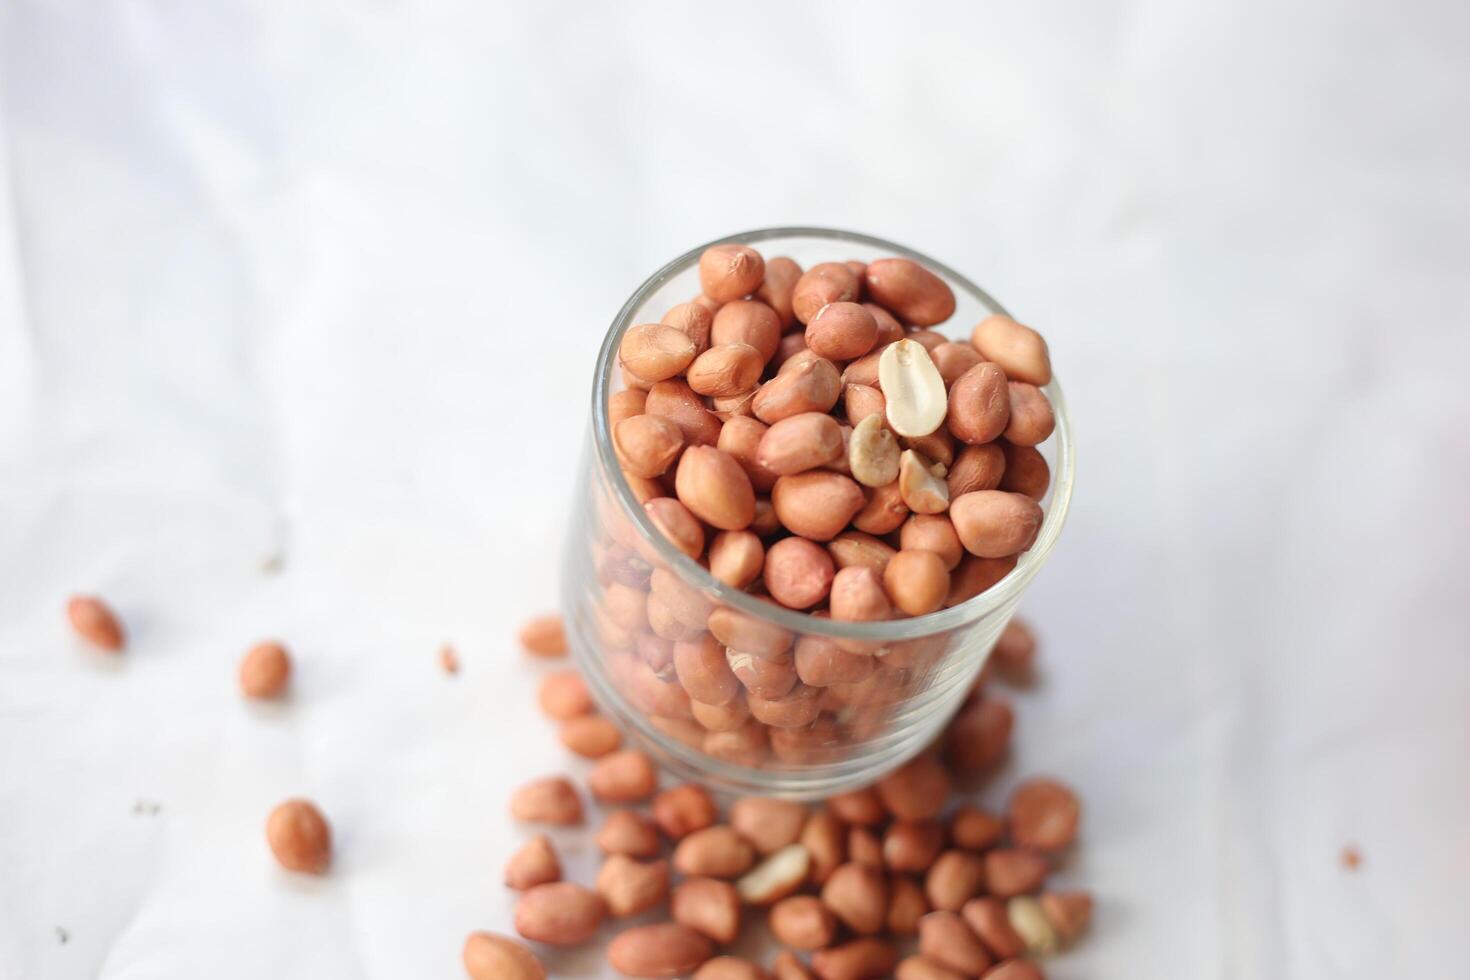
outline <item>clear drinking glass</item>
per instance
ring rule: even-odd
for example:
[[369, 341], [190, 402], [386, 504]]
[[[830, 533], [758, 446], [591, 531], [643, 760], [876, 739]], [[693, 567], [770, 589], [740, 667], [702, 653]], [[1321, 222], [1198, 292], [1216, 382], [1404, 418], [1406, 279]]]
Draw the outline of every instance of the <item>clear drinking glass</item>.
[[[1043, 389], [1055, 409], [1056, 431], [1039, 449], [1051, 467], [1051, 485], [1041, 503], [1046, 515], [1035, 544], [1004, 577], [974, 598], [924, 616], [880, 622], [836, 622], [778, 606], [718, 582], [704, 567], [675, 548], [650, 521], [621, 471], [611, 440], [607, 398], [622, 386], [616, 353], [626, 328], [658, 320], [671, 306], [699, 295], [698, 260], [706, 244], [674, 259], [639, 286], [615, 317], [598, 355], [592, 390], [592, 422], [582, 468], [582, 481], [564, 556], [563, 605], [571, 651], [601, 709], [640, 747], [677, 775], [722, 791], [799, 799], [822, 798], [871, 783], [932, 742], [962, 702], [1002, 630], [1056, 543], [1069, 506], [1074, 476], [1074, 451], [1066, 406], [1056, 380]], [[1006, 311], [983, 290], [940, 262], [890, 241], [841, 230], [797, 227], [756, 230], [713, 242], [749, 244], [767, 257], [788, 255], [806, 268], [818, 262], [902, 256], [918, 262], [948, 282], [958, 300], [955, 316], [935, 329], [960, 340], [986, 315]], [[675, 643], [718, 645], [716, 634], [757, 651], [725, 649], [745, 688], [780, 697], [783, 728], [750, 721], [729, 731], [712, 730], [694, 719], [692, 706], [671, 662]], [[872, 658], [866, 677], [817, 689], [801, 681], [783, 695], [797, 648], [813, 656], [834, 648]], [[738, 716], [734, 703], [721, 715]]]

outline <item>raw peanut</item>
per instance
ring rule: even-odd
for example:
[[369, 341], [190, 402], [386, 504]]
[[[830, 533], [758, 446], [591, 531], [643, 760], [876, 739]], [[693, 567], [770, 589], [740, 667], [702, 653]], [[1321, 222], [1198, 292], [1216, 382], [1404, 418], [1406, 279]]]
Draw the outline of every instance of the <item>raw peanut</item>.
[[536, 886], [523, 893], [514, 911], [514, 927], [523, 938], [556, 946], [568, 946], [580, 944], [593, 936], [606, 914], [606, 907], [603, 898], [592, 890], [570, 882], [556, 882]]
[[[951, 521], [946, 515], [915, 514], [906, 521], [900, 530], [900, 544], [903, 551], [925, 551], [935, 553], [941, 560], [946, 572], [952, 571], [959, 563], [965, 552]], [[946, 576], [946, 595], [949, 584]]]
[[698, 265], [702, 294], [719, 303], [728, 303], [751, 294], [760, 286], [765, 274], [765, 263], [759, 252], [747, 246], [735, 244], [722, 244], [709, 247], [701, 255]]
[[997, 364], [983, 361], [965, 372], [950, 387], [948, 399], [948, 428], [953, 436], [965, 443], [973, 445], [990, 443], [1001, 435], [1009, 421], [1010, 397], [1005, 374]]
[[954, 460], [954, 439], [942, 428], [926, 436], [900, 439], [901, 448], [912, 450], [929, 463], [929, 469], [936, 477], [946, 478], [948, 467]]
[[872, 830], [862, 827], [851, 827], [848, 832], [847, 849], [850, 862], [879, 869], [883, 867], [882, 849], [881, 842]]
[[897, 551], [879, 538], [857, 531], [846, 531], [834, 538], [827, 547], [837, 567], [861, 566], [870, 567], [880, 574]]
[[839, 429], [842, 441], [842, 448], [840, 454], [832, 461], [824, 465], [824, 469], [844, 475], [851, 476], [850, 466], [848, 457], [851, 438], [853, 430], [851, 426], [839, 423]]
[[591, 713], [595, 708], [588, 690], [580, 674], [573, 669], [546, 674], [541, 683], [538, 698], [541, 709], [547, 716], [560, 720]]
[[581, 823], [583, 818], [582, 803], [576, 791], [567, 779], [560, 777], [548, 777], [525, 784], [512, 795], [510, 806], [511, 814], [517, 821], [557, 825], [576, 825]]
[[1037, 648], [1035, 636], [1028, 624], [1020, 618], [1013, 618], [1003, 630], [992, 651], [992, 657], [998, 667], [1013, 676], [1022, 677], [1028, 675], [1033, 666]]
[[759, 391], [761, 385], [757, 384], [746, 392], [729, 396], [710, 398], [710, 409], [713, 415], [721, 422], [725, 422], [732, 418], [748, 418], [753, 417], [753, 406], [755, 397]]
[[736, 697], [740, 690], [740, 684], [727, 663], [725, 648], [712, 636], [705, 632], [698, 640], [675, 643], [673, 655], [673, 665], [680, 683], [693, 701], [708, 705], [724, 705]]
[[805, 346], [805, 337], [804, 333], [788, 335], [788, 337], [800, 337], [802, 341], [801, 349], [790, 351], [779, 367], [776, 373], [781, 374], [793, 371], [810, 361], [825, 360]]
[[267, 841], [278, 863], [287, 870], [316, 874], [324, 874], [331, 860], [331, 834], [330, 827], [318, 808], [310, 802], [302, 799], [291, 799], [280, 804], [269, 814], [266, 830]]
[[677, 459], [684, 446], [683, 433], [672, 421], [662, 416], [642, 414], [623, 420], [613, 428], [613, 446], [626, 473], [645, 478], [652, 478], [662, 475]]
[[757, 965], [745, 959], [725, 954], [706, 961], [692, 976], [692, 980], [768, 980], [768, 973]]
[[863, 283], [867, 265], [864, 261], [854, 259], [845, 261], [844, 263], [854, 275], [858, 282], [860, 291], [864, 288]]
[[894, 975], [897, 980], [966, 980], [966, 974], [952, 970], [921, 955], [912, 955], [899, 962]]
[[709, 446], [693, 446], [686, 450], [679, 462], [676, 477], [676, 493], [679, 500], [695, 515], [707, 523], [724, 530], [739, 530], [749, 525], [754, 515], [754, 491], [746, 473], [731, 455]]
[[763, 579], [770, 595], [783, 605], [795, 609], [806, 609], [820, 602], [827, 597], [835, 571], [832, 558], [824, 548], [801, 537], [790, 537], [773, 544], [766, 554]]
[[1044, 892], [1038, 897], [1042, 910], [1062, 945], [1067, 945], [1075, 941], [1085, 929], [1091, 917], [1093, 906], [1091, 894], [1079, 891], [1065, 892]]
[[967, 445], [962, 449], [949, 470], [947, 479], [951, 501], [966, 493], [980, 490], [992, 490], [1000, 487], [1006, 468], [1005, 454], [999, 444], [991, 443], [983, 445]]
[[1006, 903], [1007, 917], [1013, 929], [1023, 939], [1028, 954], [1035, 957], [1043, 957], [1055, 953], [1059, 947], [1058, 938], [1039, 901], [1031, 896], [1016, 896]]
[[923, 346], [925, 350], [931, 354], [940, 346], [949, 341], [944, 335], [932, 330], [915, 330], [907, 334], [908, 338]]
[[67, 617], [74, 631], [87, 642], [101, 649], [114, 652], [123, 650], [125, 643], [125, 636], [123, 628], [114, 613], [100, 598], [80, 595], [69, 598], [66, 609]]
[[824, 810], [811, 814], [802, 830], [799, 841], [808, 851], [811, 856], [810, 881], [819, 886], [824, 883], [833, 870], [846, 861], [846, 828], [836, 816]]
[[617, 582], [608, 586], [603, 599], [604, 612], [611, 621], [623, 629], [633, 633], [648, 628], [647, 604], [648, 595], [643, 589]]
[[813, 635], [806, 635], [797, 640], [794, 662], [796, 671], [802, 682], [812, 687], [827, 687], [834, 684], [848, 684], [862, 681], [872, 673], [876, 665], [876, 659], [869, 654], [848, 652], [831, 640]]
[[915, 880], [905, 875], [893, 875], [890, 879], [890, 901], [886, 925], [889, 933], [896, 936], [913, 935], [917, 933], [919, 921], [930, 909], [923, 890]]
[[763, 855], [772, 853], [797, 841], [807, 818], [807, 809], [798, 803], [784, 800], [755, 797], [746, 797], [738, 800], [730, 807], [729, 816], [731, 826], [755, 847]]
[[825, 413], [809, 412], [785, 418], [770, 426], [763, 435], [758, 445], [755, 460], [757, 465], [778, 476], [798, 473], [826, 465], [843, 456], [844, 444], [841, 428], [835, 419]]
[[693, 720], [688, 695], [674, 678], [665, 679], [643, 663], [636, 663], [630, 672], [632, 683], [627, 695], [636, 708], [646, 714], [669, 718]]
[[1037, 892], [1042, 885], [1049, 870], [1046, 859], [1036, 852], [1021, 848], [1002, 848], [989, 851], [983, 856], [985, 880], [989, 891], [998, 897], [1005, 898]]
[[638, 503], [642, 504], [652, 499], [668, 495], [666, 491], [658, 481], [641, 477], [624, 472], [623, 474], [628, 485]]
[[859, 359], [849, 362], [843, 369], [840, 379], [843, 385], [860, 385], [881, 391], [882, 383], [880, 369], [883, 355], [889, 345], [885, 344]]
[[787, 897], [799, 889], [807, 879], [811, 866], [811, 855], [802, 845], [793, 843], [785, 846], [771, 853], [736, 882], [736, 890], [743, 901], [752, 905], [767, 906]]
[[751, 654], [764, 659], [781, 658], [792, 644], [793, 636], [790, 632], [774, 624], [737, 611], [728, 607], [718, 607], [709, 615], [708, 630], [722, 643], [734, 651]]
[[699, 521], [683, 503], [671, 497], [660, 497], [648, 501], [643, 505], [646, 514], [658, 529], [677, 549], [692, 558], [697, 559], [702, 554], [704, 545], [704, 530]]
[[692, 390], [684, 380], [676, 378], [654, 383], [649, 389], [645, 404], [645, 414], [666, 417], [680, 428], [686, 445], [712, 446], [717, 443], [722, 422], [706, 408], [703, 399]]
[[919, 950], [921, 955], [970, 977], [977, 976], [992, 965], [993, 959], [961, 916], [954, 911], [936, 910], [925, 915], [919, 922]]
[[917, 263], [904, 258], [886, 258], [873, 261], [867, 265], [864, 281], [867, 290], [873, 301], [892, 311], [904, 321], [920, 326], [929, 326], [943, 322], [955, 312], [956, 301], [953, 292], [944, 280]]
[[767, 493], [774, 485], [777, 475], [759, 462], [757, 456], [758, 448], [769, 427], [754, 418], [738, 417], [727, 421], [720, 433], [717, 448], [733, 457], [746, 472], [755, 490]]
[[873, 315], [878, 326], [878, 335], [874, 347], [876, 349], [904, 338], [906, 331], [902, 324], [887, 310], [875, 303], [866, 302], [862, 305]]
[[860, 283], [845, 263], [825, 262], [815, 265], [801, 276], [794, 288], [792, 298], [793, 311], [797, 320], [804, 324], [809, 323], [823, 307], [831, 303], [857, 301], [860, 297]]
[[924, 346], [907, 338], [882, 348], [879, 363], [879, 380], [886, 402], [886, 418], [891, 428], [899, 435], [910, 437], [927, 436], [945, 422], [947, 407], [944, 382]]
[[966, 804], [961, 806], [953, 815], [950, 826], [950, 839], [955, 847], [973, 851], [981, 851], [991, 848], [1000, 841], [1004, 831], [1004, 824], [998, 816], [975, 806]]
[[646, 632], [637, 634], [634, 645], [637, 656], [657, 674], [663, 674], [672, 664], [674, 642], [661, 636]]
[[649, 584], [652, 594], [664, 602], [673, 616], [685, 625], [703, 630], [708, 618], [714, 607], [711, 599], [679, 577], [676, 573], [664, 568], [654, 568], [650, 574]]
[[1035, 331], [1004, 315], [996, 314], [981, 321], [972, 332], [971, 343], [984, 358], [999, 365], [1010, 379], [1040, 386], [1048, 385], [1052, 376], [1049, 353], [1045, 340]]
[[600, 715], [586, 715], [568, 720], [561, 728], [560, 737], [562, 744], [572, 752], [585, 758], [599, 758], [616, 750], [621, 744], [621, 734], [611, 721]]
[[[832, 717], [818, 716], [813, 722], [798, 728], [784, 728], [772, 727], [768, 730], [771, 753], [778, 760], [795, 765], [811, 765], [838, 761], [845, 756], [844, 740], [837, 723]], [[815, 699], [819, 708], [824, 706], [825, 695]]]
[[999, 484], [999, 489], [1011, 492], [1020, 493], [1039, 501], [1045, 496], [1050, 482], [1050, 471], [1045, 457], [1033, 447], [1011, 445], [1007, 443], [1001, 443], [1006, 468]]
[[877, 339], [878, 329], [877, 321], [869, 311], [857, 303], [838, 301], [821, 307], [807, 323], [805, 335], [808, 348], [820, 356], [835, 361], [846, 361], [861, 357], [872, 349]]
[[619, 365], [620, 376], [624, 384], [627, 389], [641, 391], [645, 393], [651, 388], [652, 383], [640, 378], [624, 365]]
[[747, 871], [754, 864], [755, 854], [754, 848], [732, 828], [726, 825], [715, 825], [687, 835], [678, 843], [673, 855], [674, 869], [686, 876], [702, 876], [718, 878], [735, 878]]
[[1019, 785], [1012, 793], [1008, 807], [1011, 835], [1016, 845], [1041, 851], [1054, 852], [1065, 850], [1076, 838], [1080, 816], [1080, 804], [1075, 794], [1060, 782], [1045, 778], [1032, 778]]
[[871, 935], [884, 930], [888, 900], [887, 882], [881, 870], [871, 866], [850, 861], [832, 872], [821, 888], [821, 899], [845, 925], [860, 935]]
[[993, 696], [980, 699], [965, 707], [951, 723], [946, 733], [946, 752], [949, 763], [959, 773], [974, 774], [988, 771], [996, 767], [1004, 759], [1009, 743], [1014, 721], [1013, 709], [1007, 701]]
[[779, 520], [792, 532], [814, 541], [829, 541], [844, 529], [848, 523], [864, 506], [865, 500], [862, 490], [851, 478], [821, 470], [780, 477], [772, 491], [772, 502]]
[[506, 937], [486, 932], [473, 932], [467, 938], [462, 951], [463, 965], [470, 980], [546, 980], [547, 975], [543, 966], [529, 950]]
[[885, 620], [892, 617], [892, 609], [878, 574], [873, 569], [862, 566], [849, 566], [838, 571], [834, 577], [830, 595], [831, 618], [835, 620], [863, 622]]
[[756, 300], [736, 300], [723, 306], [714, 315], [711, 336], [712, 345], [745, 344], [757, 350], [762, 366], [773, 357], [780, 342], [782, 326], [778, 316], [768, 305]]
[[681, 641], [697, 638], [702, 630], [685, 622], [660, 595], [648, 595], [646, 603], [649, 627], [656, 636], [667, 641]]
[[873, 787], [869, 787], [836, 795], [827, 799], [826, 806], [838, 819], [848, 824], [860, 826], [873, 826], [884, 822], [888, 814]]
[[869, 416], [876, 415], [883, 419], [886, 411], [886, 401], [881, 391], [875, 387], [859, 384], [845, 384], [843, 388], [843, 399], [844, 411], [849, 421], [855, 427]]
[[745, 589], [761, 576], [766, 551], [759, 537], [749, 530], [721, 532], [711, 543], [708, 556], [710, 573], [713, 577], [727, 585], [739, 589]]
[[707, 730], [711, 732], [733, 732], [742, 728], [749, 718], [749, 711], [744, 698], [738, 694], [728, 702], [719, 706], [705, 704], [692, 700], [691, 709], [696, 721]]
[[653, 799], [651, 808], [653, 820], [664, 834], [672, 840], [677, 840], [693, 832], [713, 825], [718, 817], [718, 810], [708, 791], [696, 784], [683, 784], [658, 793]]
[[1014, 959], [998, 964], [984, 974], [983, 980], [1045, 980], [1039, 967], [1027, 960], [1021, 959]]
[[1007, 959], [1023, 955], [1026, 951], [1026, 943], [1011, 925], [1004, 902], [996, 898], [986, 896], [973, 899], [965, 903], [961, 911], [963, 918], [987, 949], [1000, 959]]
[[747, 707], [751, 696], [769, 700], [785, 697], [796, 685], [797, 679], [792, 656], [785, 655], [780, 659], [771, 659], [732, 649], [727, 650], [727, 664], [748, 692]]
[[821, 980], [877, 980], [888, 975], [893, 969], [897, 961], [897, 955], [891, 943], [882, 939], [866, 937], [816, 951], [811, 960], [813, 970]]
[[789, 257], [779, 256], [770, 259], [765, 263], [764, 280], [755, 293], [755, 298], [763, 302], [775, 311], [783, 329], [790, 328], [795, 320], [792, 303], [792, 298], [796, 285], [802, 274], [801, 267]]
[[933, 820], [899, 820], [891, 824], [885, 833], [882, 844], [883, 861], [888, 870], [902, 872], [919, 872], [927, 870], [943, 848], [945, 835], [943, 826]]
[[562, 875], [561, 865], [550, 840], [544, 835], [537, 835], [529, 840], [511, 856], [505, 868], [504, 882], [507, 887], [517, 890], [523, 890], [545, 883], [559, 881]]
[[1017, 559], [1015, 555], [997, 559], [988, 559], [966, 554], [952, 572], [950, 592], [945, 601], [945, 606], [950, 607], [973, 598], [1000, 581], [1016, 567]]
[[970, 553], [986, 558], [1002, 558], [1026, 551], [1034, 544], [1044, 517], [1038, 502], [1020, 494], [995, 490], [971, 492], [960, 497], [951, 504], [950, 517], [962, 542]]
[[980, 892], [985, 882], [985, 866], [980, 856], [957, 850], [948, 850], [941, 854], [930, 868], [925, 881], [925, 893], [932, 908], [957, 912], [968, 901]]
[[647, 755], [635, 749], [622, 749], [600, 759], [587, 775], [588, 788], [599, 801], [607, 803], [624, 803], [637, 802], [648, 798], [653, 794], [657, 783], [657, 773], [654, 765]]
[[670, 738], [692, 748], [698, 749], [702, 746], [705, 730], [692, 719], [651, 716], [648, 720], [652, 726]]
[[713, 320], [713, 311], [697, 303], [689, 302], [674, 305], [661, 319], [661, 323], [679, 330], [683, 333], [694, 343], [698, 355], [708, 349], [710, 333]]
[[1049, 401], [1038, 387], [1023, 382], [1011, 381], [1008, 385], [1010, 409], [1009, 420], [1003, 436], [1009, 443], [1016, 446], [1034, 447], [1048, 438], [1055, 428], [1054, 412]]
[[701, 395], [724, 398], [743, 394], [754, 389], [760, 377], [764, 364], [761, 352], [749, 344], [736, 342], [711, 347], [694, 360], [687, 371], [686, 380], [692, 390]]
[[614, 969], [625, 976], [643, 978], [674, 978], [691, 973], [712, 956], [713, 948], [707, 937], [685, 926], [673, 922], [635, 927], [624, 931], [613, 939], [607, 950], [607, 960]]
[[929, 352], [947, 387], [951, 385], [967, 371], [984, 360], [969, 343], [944, 342], [938, 345]]
[[889, 484], [869, 489], [866, 493], [865, 502], [862, 508], [852, 519], [852, 524], [858, 531], [873, 535], [884, 535], [898, 529], [909, 515], [909, 510], [903, 500], [898, 479]]
[[804, 728], [816, 720], [821, 711], [820, 689], [800, 686], [777, 698], [765, 698], [754, 692], [748, 692], [746, 702], [751, 715], [759, 722], [777, 729]]
[[605, 859], [596, 878], [596, 889], [605, 901], [609, 915], [619, 918], [635, 915], [661, 904], [669, 893], [669, 866], [665, 859], [642, 863], [620, 854], [614, 854]]
[[900, 452], [897, 439], [885, 423], [883, 416], [879, 414], [869, 414], [855, 425], [848, 446], [848, 464], [853, 477], [864, 486], [875, 488], [887, 485], [898, 479], [900, 470]]
[[899, 820], [924, 820], [936, 817], [947, 801], [953, 784], [945, 767], [932, 754], [921, 754], [880, 780], [874, 787], [885, 808]]
[[772, 424], [788, 417], [808, 412], [829, 412], [836, 404], [842, 389], [842, 382], [835, 366], [828, 360], [814, 356], [795, 365], [789, 360], [778, 375], [761, 386], [752, 403], [753, 414], [762, 422]]
[[715, 300], [701, 292], [693, 297], [689, 302], [693, 304], [701, 307], [707, 311], [712, 315], [724, 304], [721, 301]]
[[815, 976], [802, 962], [795, 954], [789, 951], [784, 951], [777, 956], [772, 965], [772, 973], [775, 980], [815, 980]]
[[810, 951], [830, 945], [836, 937], [837, 921], [833, 913], [816, 896], [800, 895], [782, 899], [771, 908], [769, 915], [769, 924], [774, 937], [784, 945], [798, 950]]
[[788, 333], [782, 337], [775, 354], [768, 363], [768, 367], [773, 368], [778, 374], [788, 362], [798, 357], [810, 354], [803, 333]]
[[690, 877], [674, 887], [671, 902], [671, 916], [677, 922], [702, 934], [721, 945], [729, 945], [738, 937], [741, 917], [741, 903], [735, 887], [728, 882], [708, 877]]
[[920, 616], [939, 609], [949, 590], [949, 573], [941, 556], [931, 551], [905, 549], [896, 553], [883, 572], [884, 587], [893, 603], [908, 616]]
[[659, 324], [643, 324], [628, 328], [619, 345], [619, 359], [621, 364], [640, 379], [650, 383], [666, 380], [684, 372], [696, 355], [695, 341], [676, 328]]
[[636, 858], [651, 858], [658, 854], [661, 847], [657, 829], [649, 818], [630, 810], [615, 810], [609, 813], [603, 825], [596, 835], [595, 842], [605, 855], [620, 854]]
[[241, 688], [245, 696], [254, 699], [270, 699], [279, 697], [284, 694], [291, 674], [291, 663], [289, 655], [282, 644], [271, 640], [253, 646], [242, 660], [239, 676]]

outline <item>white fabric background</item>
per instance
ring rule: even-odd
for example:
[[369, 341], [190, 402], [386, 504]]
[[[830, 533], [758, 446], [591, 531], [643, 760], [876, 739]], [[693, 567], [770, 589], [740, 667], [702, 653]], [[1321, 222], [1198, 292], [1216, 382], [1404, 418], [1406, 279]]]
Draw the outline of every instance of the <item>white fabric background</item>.
[[[464, 933], [510, 925], [500, 863], [518, 837], [504, 810], [511, 785], [568, 763], [530, 703], [535, 678], [509, 639], [524, 614], [551, 605], [595, 347], [614, 311], [645, 273], [686, 247], [737, 229], [796, 222], [853, 227], [916, 245], [966, 271], [1048, 335], [1077, 420], [1080, 480], [1070, 527], [1026, 606], [1046, 637], [1044, 685], [1021, 697], [1016, 773], [1051, 770], [1085, 791], [1085, 843], [1064, 877], [1098, 893], [1096, 929], [1052, 977], [1460, 977], [1470, 893], [1470, 557], [1467, 277], [1470, 267], [1470, 9], [1460, 2], [1085, 0], [1008, 4], [193, 3], [7, 0], [0, 11], [0, 759], [0, 976], [7, 978], [455, 977]], [[340, 838], [332, 876], [303, 882], [275, 870], [260, 833], [269, 806], [292, 793], [320, 800]], [[244, 647], [280, 635], [299, 655], [295, 695], [276, 711], [241, 704], [233, 672]], [[126, 657], [93, 656], [67, 635], [61, 606], [78, 589], [109, 596], [133, 633]], [[446, 679], [433, 658], [445, 638], [461, 649], [463, 675]], [[553, 958], [558, 975], [597, 975], [596, 956]], [[1349, 840], [1367, 857], [1355, 875], [1337, 863]]]

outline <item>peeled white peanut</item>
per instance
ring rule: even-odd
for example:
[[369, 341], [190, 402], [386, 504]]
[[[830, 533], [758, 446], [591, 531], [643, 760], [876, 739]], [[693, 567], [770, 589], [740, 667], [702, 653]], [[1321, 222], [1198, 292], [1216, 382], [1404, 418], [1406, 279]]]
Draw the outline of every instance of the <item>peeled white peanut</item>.
[[735, 882], [736, 891], [746, 903], [761, 906], [770, 905], [790, 895], [800, 888], [807, 878], [811, 864], [811, 856], [806, 847], [797, 842], [778, 849]]
[[848, 445], [848, 464], [853, 478], [863, 485], [876, 488], [893, 482], [899, 476], [900, 462], [900, 451], [897, 439], [885, 423], [883, 414], [869, 414], [854, 426]]
[[900, 435], [911, 437], [927, 436], [943, 425], [948, 409], [948, 401], [944, 381], [925, 348], [915, 340], [903, 339], [882, 349], [879, 361], [879, 381], [886, 400], [886, 415], [890, 426]]
[[948, 484], [933, 473], [932, 464], [913, 450], [906, 450], [901, 454], [900, 469], [898, 480], [899, 490], [905, 505], [914, 513], [925, 514], [936, 514], [944, 512], [949, 506]]
[[1030, 955], [1042, 958], [1057, 951], [1059, 942], [1054, 929], [1045, 915], [1040, 902], [1032, 896], [1017, 896], [1007, 901], [1006, 910], [1011, 927], [1023, 940]]

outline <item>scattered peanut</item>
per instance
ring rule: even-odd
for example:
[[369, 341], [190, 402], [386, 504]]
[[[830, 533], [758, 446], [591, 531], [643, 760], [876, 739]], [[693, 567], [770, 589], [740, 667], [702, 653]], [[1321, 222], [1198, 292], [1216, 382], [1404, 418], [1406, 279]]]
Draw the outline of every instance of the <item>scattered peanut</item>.
[[513, 794], [510, 807], [513, 818], [519, 821], [557, 825], [574, 825], [582, 823], [583, 813], [581, 799], [568, 780], [560, 777], [547, 777], [524, 785]]
[[507, 887], [517, 890], [525, 890], [538, 885], [561, 880], [562, 871], [559, 859], [549, 839], [544, 835], [535, 835], [511, 856], [505, 869], [504, 882]]
[[709, 939], [692, 929], [675, 922], [634, 927], [619, 934], [608, 947], [607, 958], [610, 965], [620, 973], [630, 977], [647, 978], [675, 978], [692, 972], [712, 956], [713, 948]]
[[318, 808], [307, 800], [291, 799], [277, 806], [269, 816], [266, 829], [267, 841], [279, 864], [288, 870], [323, 875], [331, 861], [331, 834], [330, 827]]
[[546, 971], [533, 954], [523, 946], [506, 937], [486, 932], [474, 932], [467, 937], [462, 954], [463, 965], [471, 980], [546, 980]]
[[240, 666], [240, 683], [242, 691], [247, 697], [254, 699], [270, 699], [279, 697], [284, 694], [291, 675], [291, 660], [284, 646], [277, 642], [270, 641], [257, 644], [248, 651]]
[[74, 596], [68, 600], [66, 610], [67, 616], [75, 632], [86, 641], [101, 649], [113, 652], [121, 651], [125, 644], [125, 634], [122, 626], [113, 611], [99, 598], [91, 596]]

